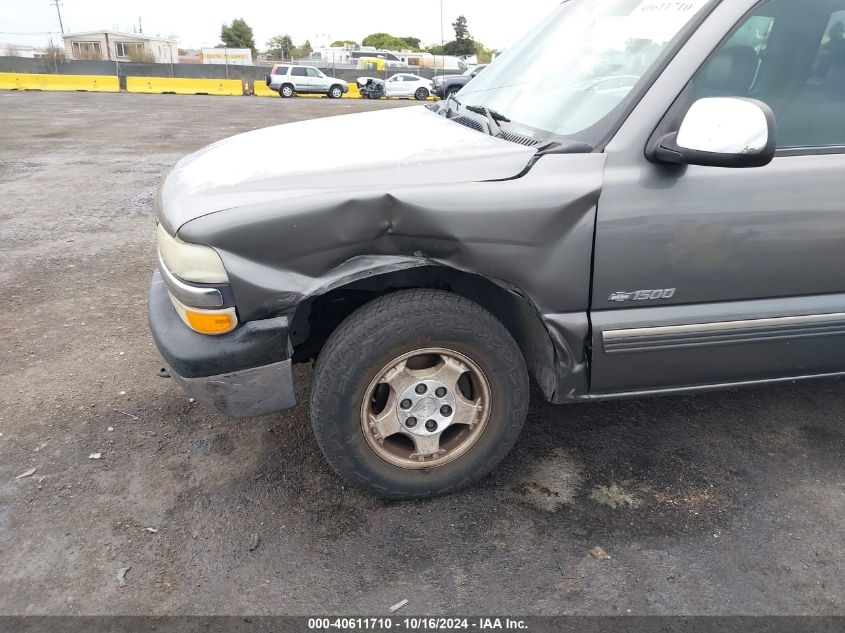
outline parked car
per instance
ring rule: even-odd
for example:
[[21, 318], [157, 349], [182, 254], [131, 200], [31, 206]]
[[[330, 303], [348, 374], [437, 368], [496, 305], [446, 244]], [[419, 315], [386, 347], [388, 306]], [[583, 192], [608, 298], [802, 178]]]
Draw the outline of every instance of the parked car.
[[[591, 402], [845, 375], [845, 112], [845, 59], [835, 25], [845, 10], [845, 0], [802, 0], [800, 21], [795, 19], [795, 0], [739, 0], [671, 2], [569, 0], [455, 98], [430, 105], [310, 120], [245, 133], [214, 144], [179, 161], [164, 181], [157, 208], [159, 268], [150, 287], [150, 327], [175, 380], [198, 401], [232, 417], [254, 416], [288, 409], [296, 404], [292, 364], [314, 361], [310, 398], [311, 423], [320, 448], [336, 473], [383, 498], [415, 498], [451, 492], [481, 479], [505, 457], [519, 436], [528, 407], [530, 376], [540, 394], [553, 403]], [[627, 91], [576, 87], [600, 77], [639, 76]], [[336, 143], [352, 134], [366, 143]]]
[[385, 80], [373, 77], [360, 77], [357, 81], [360, 94], [364, 98], [377, 99], [383, 97], [411, 97], [417, 100], [427, 100], [431, 94], [433, 89], [431, 80], [409, 73], [398, 73]]
[[468, 69], [464, 73], [457, 75], [436, 75], [433, 80], [433, 93], [440, 98], [447, 98], [461, 90], [468, 82], [486, 68], [488, 64], [481, 64]]
[[321, 70], [310, 66], [305, 66], [282, 64], [276, 64], [269, 75], [265, 78], [267, 86], [279, 92], [280, 96], [287, 99], [297, 94], [324, 94], [332, 98], [340, 98], [350, 90], [346, 81], [325, 75]]
[[379, 78], [373, 77], [359, 77], [356, 81], [361, 98], [370, 99], [379, 99], [384, 96], [385, 88], [385, 81]]

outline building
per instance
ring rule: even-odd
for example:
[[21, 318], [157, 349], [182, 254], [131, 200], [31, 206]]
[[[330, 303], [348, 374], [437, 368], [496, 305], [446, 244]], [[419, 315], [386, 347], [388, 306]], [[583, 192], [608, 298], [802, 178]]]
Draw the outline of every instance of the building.
[[216, 47], [214, 48], [201, 48], [201, 58], [203, 64], [249, 65], [253, 64], [251, 49], [234, 48]]
[[345, 46], [341, 47], [318, 47], [313, 50], [311, 57], [316, 60], [321, 60], [330, 65], [346, 65], [356, 63], [352, 58], [353, 52], [351, 46]]
[[71, 33], [63, 35], [65, 51], [67, 59], [76, 60], [108, 60], [126, 62], [135, 61], [139, 62], [172, 63], [178, 62], [179, 57], [176, 39], [156, 37], [141, 33], [123, 33], [105, 30]]
[[9, 43], [0, 43], [0, 56], [9, 56], [30, 58], [34, 58], [40, 52], [36, 47]]

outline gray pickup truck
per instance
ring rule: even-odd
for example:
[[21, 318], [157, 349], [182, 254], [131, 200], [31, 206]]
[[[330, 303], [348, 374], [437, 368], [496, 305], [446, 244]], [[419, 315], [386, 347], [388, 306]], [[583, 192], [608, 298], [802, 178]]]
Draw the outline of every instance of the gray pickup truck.
[[[162, 184], [158, 214], [158, 268], [150, 288], [149, 319], [154, 338], [175, 379], [198, 400], [229, 416], [246, 417], [282, 411], [296, 404], [292, 364], [314, 361], [310, 400], [312, 428], [328, 462], [343, 477], [374, 494], [391, 498], [415, 498], [451, 492], [481, 479], [503, 459], [519, 437], [529, 403], [529, 379], [551, 403], [570, 403], [681, 393], [845, 374], [845, 0], [568, 0], [453, 99], [435, 104], [305, 121], [249, 132], [221, 141], [179, 161]], [[320, 143], [352, 132], [369, 140], [364, 146]]]
[[446, 98], [458, 92], [475, 77], [487, 67], [487, 64], [481, 64], [469, 69], [459, 75], [435, 75], [432, 82], [433, 90], [434, 94], [440, 98]]

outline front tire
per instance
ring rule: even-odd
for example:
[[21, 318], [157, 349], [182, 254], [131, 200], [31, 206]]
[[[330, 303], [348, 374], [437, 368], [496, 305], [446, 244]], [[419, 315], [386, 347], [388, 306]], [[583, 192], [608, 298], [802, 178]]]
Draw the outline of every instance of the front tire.
[[289, 83], [284, 85], [279, 88], [279, 93], [282, 98], [290, 98], [294, 96], [294, 88]]
[[427, 89], [423, 88], [419, 88], [415, 93], [415, 99], [419, 101], [425, 100], [429, 98], [429, 93]]
[[339, 99], [343, 96], [343, 91], [341, 87], [336, 85], [331, 87], [328, 93], [328, 97], [335, 99]]
[[330, 466], [346, 480], [377, 496], [395, 499], [414, 499], [450, 493], [472, 484], [489, 474], [514, 446], [526, 417], [529, 396], [527, 371], [520, 350], [506, 328], [486, 310], [468, 299], [443, 291], [411, 290], [396, 292], [370, 302], [348, 317], [329, 338], [315, 364], [311, 395], [311, 421], [319, 445]]

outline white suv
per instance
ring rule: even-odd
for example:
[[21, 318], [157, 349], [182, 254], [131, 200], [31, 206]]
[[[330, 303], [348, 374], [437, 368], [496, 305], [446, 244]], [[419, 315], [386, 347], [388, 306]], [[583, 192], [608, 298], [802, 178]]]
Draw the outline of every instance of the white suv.
[[309, 66], [278, 64], [273, 67], [271, 74], [266, 76], [266, 84], [272, 89], [278, 91], [281, 97], [290, 99], [295, 93], [310, 94], [324, 94], [332, 98], [341, 98], [349, 89], [348, 83], [344, 80], [326, 76], [323, 72], [316, 68]]

